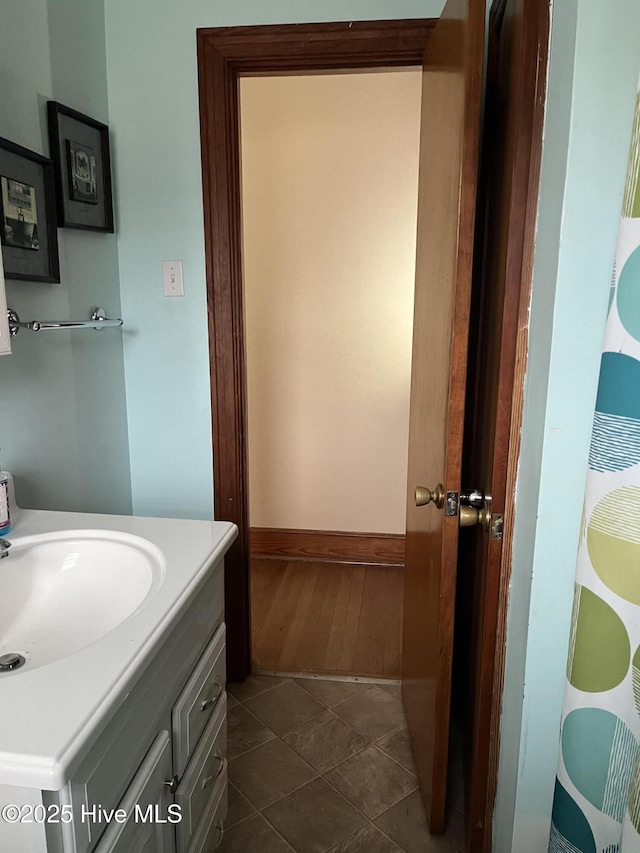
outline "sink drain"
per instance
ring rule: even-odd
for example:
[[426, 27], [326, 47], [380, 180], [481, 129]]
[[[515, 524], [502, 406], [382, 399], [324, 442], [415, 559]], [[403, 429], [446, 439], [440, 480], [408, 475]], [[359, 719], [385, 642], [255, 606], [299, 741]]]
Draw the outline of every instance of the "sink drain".
[[23, 666], [26, 661], [25, 657], [17, 653], [8, 653], [0, 656], [0, 672], [5, 672], [17, 669]]

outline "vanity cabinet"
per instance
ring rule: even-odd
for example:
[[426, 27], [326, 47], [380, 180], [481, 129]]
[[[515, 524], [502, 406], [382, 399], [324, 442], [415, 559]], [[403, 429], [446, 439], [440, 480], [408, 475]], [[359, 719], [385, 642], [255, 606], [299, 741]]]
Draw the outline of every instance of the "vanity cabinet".
[[[38, 828], [11, 827], [10, 837], [0, 826], [0, 849], [20, 853], [156, 853], [213, 853], [221, 843], [227, 807], [225, 648], [223, 562], [220, 558], [159, 646], [149, 657], [134, 683], [128, 685], [107, 723], [96, 731], [88, 749], [70, 771], [70, 780], [62, 790], [36, 792], [14, 788], [12, 801], [41, 803], [44, 808], [73, 816], [69, 822], [48, 822]], [[13, 846], [3, 844], [9, 837]]]

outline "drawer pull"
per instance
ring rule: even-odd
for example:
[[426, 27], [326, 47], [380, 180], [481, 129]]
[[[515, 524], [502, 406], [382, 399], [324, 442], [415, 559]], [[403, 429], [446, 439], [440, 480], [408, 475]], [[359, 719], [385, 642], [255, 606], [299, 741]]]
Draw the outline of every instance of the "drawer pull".
[[175, 794], [177, 790], [179, 783], [179, 778], [176, 774], [170, 780], [163, 783], [168, 787], [171, 794]]
[[214, 846], [209, 849], [208, 853], [214, 853], [219, 849], [224, 837], [224, 827], [223, 822], [219, 822], [216, 826], [219, 834], [215, 843]]
[[205, 711], [213, 705], [214, 705], [220, 696], [223, 691], [223, 686], [221, 681], [217, 676], [214, 682], [214, 696], [201, 702], [201, 711]]
[[201, 785], [203, 790], [207, 787], [214, 781], [219, 777], [222, 772], [225, 765], [225, 761], [223, 756], [219, 750], [217, 750], [214, 757], [219, 763], [219, 766], [216, 773], [212, 775], [203, 778]]

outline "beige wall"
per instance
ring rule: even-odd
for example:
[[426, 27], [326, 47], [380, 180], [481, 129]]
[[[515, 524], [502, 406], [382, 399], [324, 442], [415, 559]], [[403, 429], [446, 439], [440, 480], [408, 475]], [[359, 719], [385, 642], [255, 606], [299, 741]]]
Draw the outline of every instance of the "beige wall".
[[416, 214], [420, 72], [411, 71], [296, 77], [246, 78], [241, 81], [242, 154], [249, 433], [250, 518], [252, 526], [392, 533], [404, 533]]

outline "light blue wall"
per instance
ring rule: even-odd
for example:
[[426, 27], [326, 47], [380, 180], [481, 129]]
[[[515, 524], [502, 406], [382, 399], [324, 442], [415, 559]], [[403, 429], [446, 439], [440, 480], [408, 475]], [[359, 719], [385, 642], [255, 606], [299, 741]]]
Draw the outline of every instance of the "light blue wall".
[[[134, 511], [139, 514], [212, 517], [212, 478], [210, 401], [196, 62], [196, 31], [198, 27], [355, 19], [379, 19], [439, 15], [443, 0], [275, 0], [266, 4], [263, 0], [192, 0], [188, 3], [165, 0], [106, 0], [106, 20], [110, 118], [115, 144], [122, 310], [131, 333], [124, 341]], [[177, 258], [184, 259], [185, 298], [162, 297], [160, 261]]]
[[[121, 332], [34, 333], [22, 331], [13, 341], [13, 355], [0, 358], [0, 443], [2, 464], [16, 474], [17, 498], [24, 506], [127, 513], [131, 506]], [[73, 0], [14, 0], [0, 4], [0, 135], [40, 153], [48, 153], [46, 100], [52, 98], [106, 121], [107, 106], [103, 0]], [[7, 281], [7, 300], [23, 319], [85, 318], [93, 304], [100, 304], [115, 315], [120, 311], [116, 237], [59, 229], [62, 284]]]
[[517, 498], [498, 797], [494, 828], [494, 853], [538, 853], [547, 847], [556, 764], [575, 565], [597, 379], [640, 61], [637, 34], [640, 30], [640, 5], [634, 0], [563, 0], [554, 4], [551, 55], [541, 190], [530, 323], [530, 345]]

